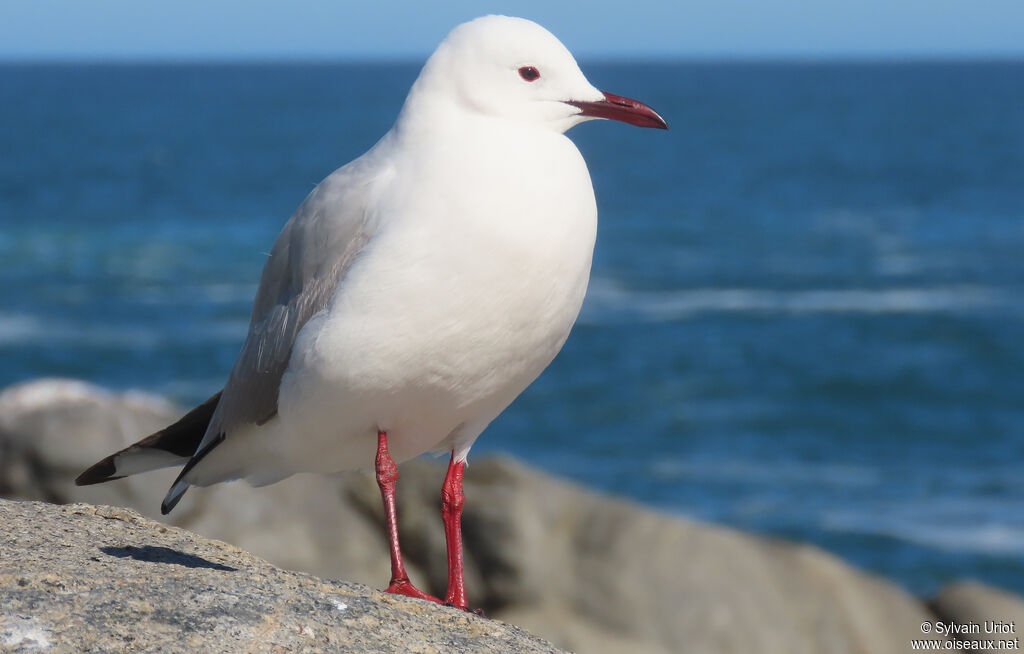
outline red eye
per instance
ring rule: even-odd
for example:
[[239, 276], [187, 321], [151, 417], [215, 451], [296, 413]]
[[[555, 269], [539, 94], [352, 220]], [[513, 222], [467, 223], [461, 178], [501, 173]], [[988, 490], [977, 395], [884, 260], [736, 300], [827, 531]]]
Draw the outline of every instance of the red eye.
[[522, 79], [528, 82], [532, 82], [540, 78], [540, 72], [534, 66], [526, 66], [518, 69], [518, 72]]

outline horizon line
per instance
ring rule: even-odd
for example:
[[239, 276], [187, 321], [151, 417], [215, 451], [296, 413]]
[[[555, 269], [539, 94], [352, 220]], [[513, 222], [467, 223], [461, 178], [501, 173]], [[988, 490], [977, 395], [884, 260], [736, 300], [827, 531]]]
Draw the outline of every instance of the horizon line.
[[[697, 53], [691, 54], [628, 54], [615, 56], [582, 54], [576, 58], [587, 65], [622, 64], [790, 64], [927, 63], [946, 64], [969, 63], [1000, 63], [1007, 64], [1024, 63], [1024, 53], [940, 53], [891, 52], [887, 53], [836, 53], [820, 54], [802, 53], [754, 54]], [[140, 56], [106, 55], [89, 56], [69, 55], [11, 57], [0, 55], [0, 66], [21, 65], [81, 65], [85, 66], [122, 65], [395, 65], [422, 65], [428, 56], [332, 55], [254, 55]]]

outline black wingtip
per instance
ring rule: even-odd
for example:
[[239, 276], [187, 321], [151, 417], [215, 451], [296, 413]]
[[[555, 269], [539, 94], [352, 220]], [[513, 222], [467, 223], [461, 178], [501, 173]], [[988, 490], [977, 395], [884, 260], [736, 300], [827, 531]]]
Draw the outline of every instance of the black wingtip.
[[75, 480], [76, 486], [83, 486], [96, 484], [123, 478], [122, 476], [116, 476], [116, 466], [114, 462], [115, 455], [111, 455], [98, 462], [79, 475]]
[[96, 484], [123, 478], [125, 474], [118, 475], [115, 459], [122, 456], [131, 459], [137, 454], [148, 451], [170, 454], [170, 458], [161, 463], [142, 468], [129, 466], [121, 471], [129, 468], [133, 470], [132, 474], [177, 464], [172, 458], [176, 456], [186, 460], [193, 456], [219, 403], [222, 392], [218, 392], [200, 405], [194, 408], [175, 423], [101, 460], [79, 475], [75, 481], [76, 485], [81, 486]]
[[181, 474], [171, 487], [163, 500], [161, 504], [161, 514], [166, 515], [172, 511], [179, 502], [184, 493], [189, 489], [190, 485], [181, 479]]
[[190, 460], [186, 463], [165, 497], [161, 505], [161, 514], [166, 515], [176, 506], [180, 499], [190, 486], [188, 482], [184, 481], [185, 476], [210, 452], [221, 443], [225, 440], [225, 433], [220, 433], [210, 442], [194, 454]]

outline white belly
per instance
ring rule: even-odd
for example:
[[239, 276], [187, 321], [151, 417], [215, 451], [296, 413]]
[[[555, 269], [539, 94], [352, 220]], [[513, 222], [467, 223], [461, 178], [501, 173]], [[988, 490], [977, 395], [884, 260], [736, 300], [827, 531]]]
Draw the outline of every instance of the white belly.
[[463, 457], [478, 434], [541, 373], [562, 347], [577, 316], [586, 291], [596, 231], [596, 209], [585, 165], [570, 145], [583, 173], [573, 180], [576, 188], [543, 186], [547, 180], [532, 182], [530, 197], [486, 198], [484, 207], [449, 206], [440, 194], [437, 207], [418, 205], [420, 213], [382, 234], [354, 267], [326, 313], [317, 316], [302, 330], [282, 385], [278, 408], [283, 429], [293, 435], [285, 455], [296, 469], [330, 471], [371, 465], [378, 430], [387, 431], [393, 458], [400, 461], [445, 446]]

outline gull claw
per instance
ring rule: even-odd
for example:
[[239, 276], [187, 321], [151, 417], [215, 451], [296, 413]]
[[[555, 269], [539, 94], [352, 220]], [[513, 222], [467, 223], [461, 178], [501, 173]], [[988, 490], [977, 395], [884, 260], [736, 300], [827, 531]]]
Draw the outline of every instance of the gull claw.
[[416, 588], [412, 583], [405, 581], [398, 581], [391, 583], [385, 591], [390, 594], [395, 594], [430, 601], [437, 603], [443, 602], [438, 598], [423, 592]]
[[482, 608], [472, 609], [468, 607], [461, 607], [454, 604], [446, 601], [442, 602], [444, 606], [461, 610], [467, 613], [470, 613], [482, 617], [486, 619], [488, 618]]

